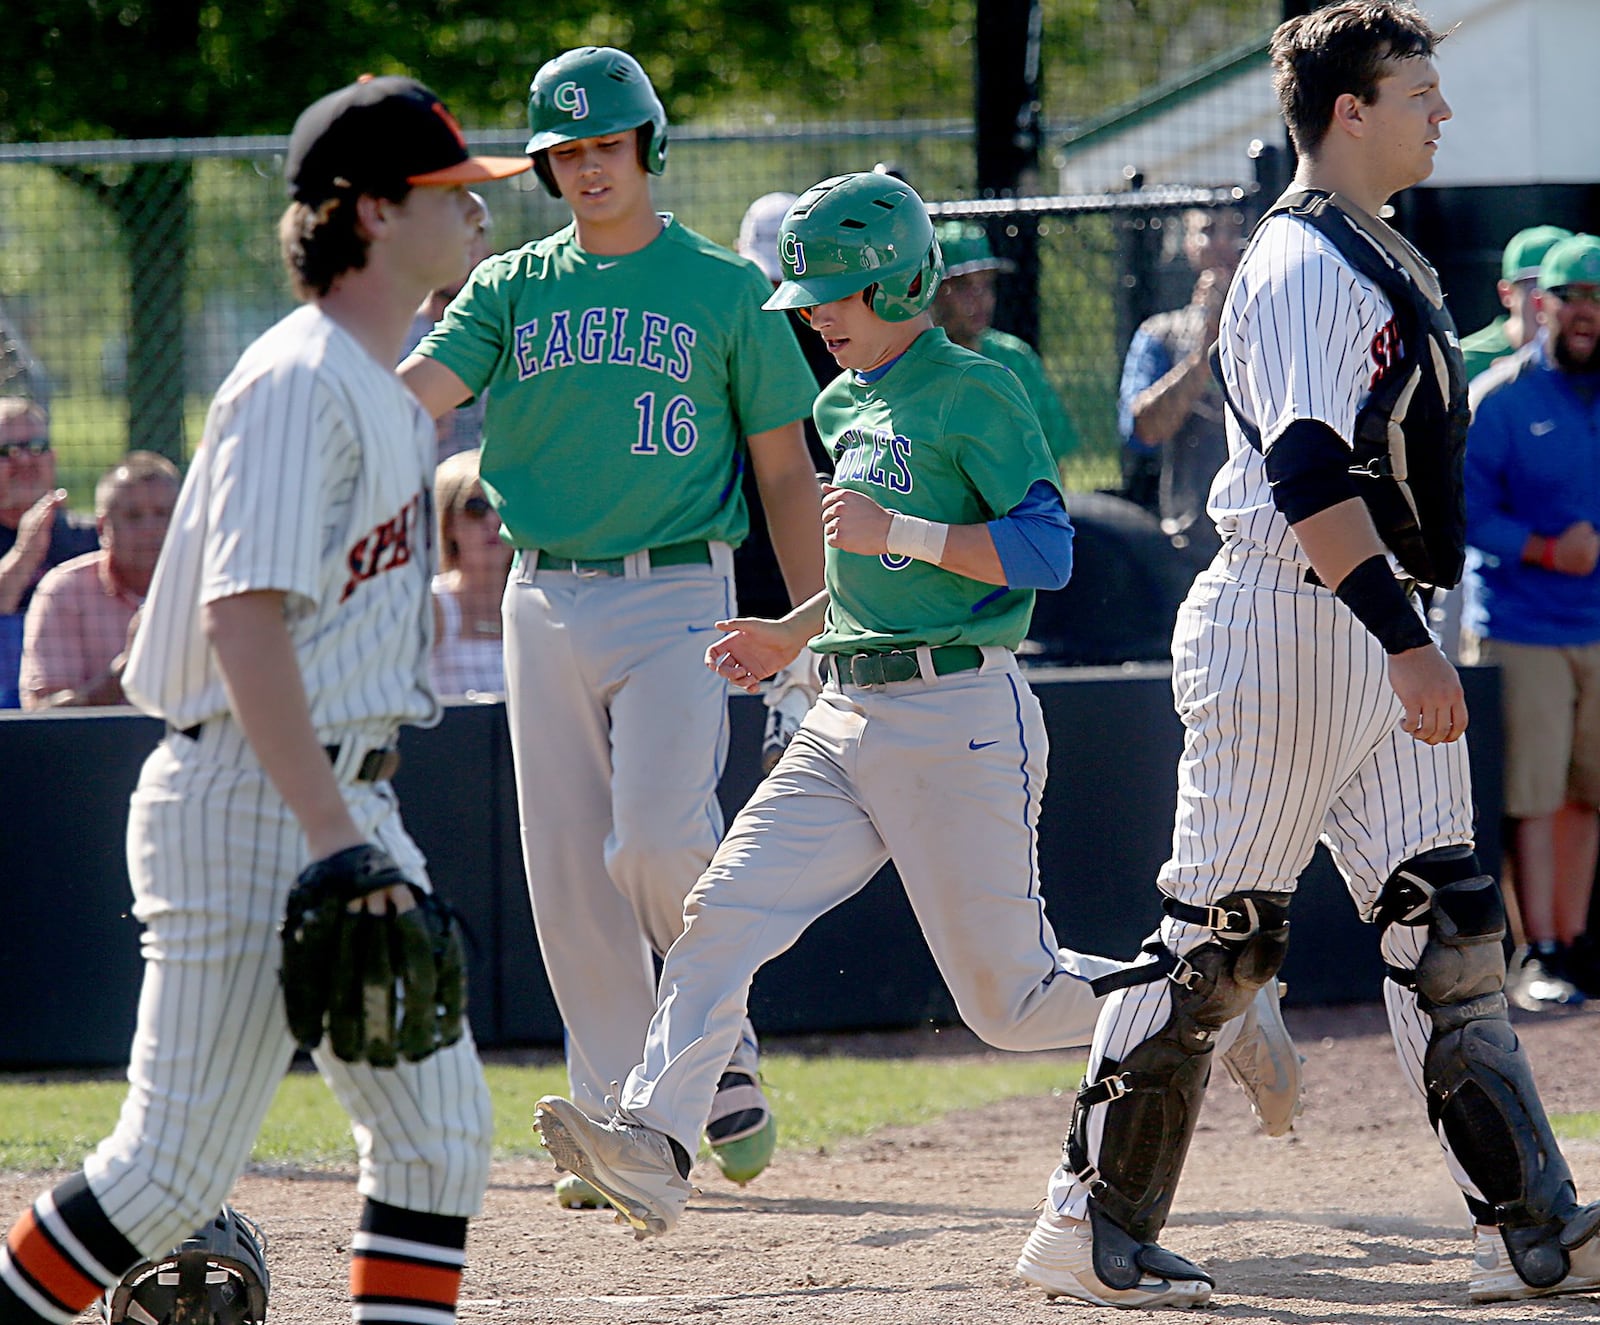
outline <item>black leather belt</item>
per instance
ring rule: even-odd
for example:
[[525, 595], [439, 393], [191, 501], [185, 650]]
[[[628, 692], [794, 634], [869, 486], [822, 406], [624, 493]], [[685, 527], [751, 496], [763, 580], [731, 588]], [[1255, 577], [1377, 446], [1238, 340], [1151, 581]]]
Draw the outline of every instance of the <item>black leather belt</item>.
[[[379, 747], [366, 751], [354, 776], [356, 782], [377, 783], [390, 781], [398, 771], [400, 764], [400, 755], [398, 750], [392, 747]], [[198, 740], [205, 724], [196, 724], [187, 728], [180, 729], [168, 723], [168, 731], [191, 741]], [[329, 745], [322, 747], [330, 762], [336, 764], [342, 753], [343, 747], [339, 745]]]
[[[823, 657], [824, 674], [830, 669], [840, 684], [868, 687], [917, 679], [921, 674], [916, 651], [891, 650], [879, 652], [864, 652], [851, 655], [832, 653]], [[940, 676], [979, 668], [983, 661], [982, 649], [977, 646], [963, 645], [934, 646], [930, 650], [933, 673]]]

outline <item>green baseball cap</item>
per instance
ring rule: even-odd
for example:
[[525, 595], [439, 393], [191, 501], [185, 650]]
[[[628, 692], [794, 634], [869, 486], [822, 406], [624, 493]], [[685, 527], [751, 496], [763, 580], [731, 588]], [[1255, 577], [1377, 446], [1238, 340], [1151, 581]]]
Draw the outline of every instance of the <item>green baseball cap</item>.
[[1541, 225], [1522, 230], [1512, 237], [1503, 251], [1502, 264], [1502, 279], [1512, 281], [1535, 280], [1539, 275], [1540, 265], [1548, 251], [1558, 242], [1571, 237], [1572, 232], [1564, 228], [1551, 225]]
[[1015, 271], [1015, 264], [1007, 259], [994, 256], [984, 227], [971, 221], [952, 220], [941, 222], [936, 228], [936, 235], [945, 258], [945, 279], [985, 271]]
[[1541, 289], [1552, 290], [1571, 285], [1600, 285], [1600, 238], [1586, 234], [1578, 234], [1562, 240], [1551, 248], [1544, 258], [1539, 270], [1538, 283]]

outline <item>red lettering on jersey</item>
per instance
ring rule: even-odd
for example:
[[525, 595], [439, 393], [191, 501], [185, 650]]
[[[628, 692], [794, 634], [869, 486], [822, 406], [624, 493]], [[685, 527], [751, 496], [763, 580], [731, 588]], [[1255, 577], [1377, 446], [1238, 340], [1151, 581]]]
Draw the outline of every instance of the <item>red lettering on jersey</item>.
[[411, 559], [410, 538], [410, 531], [416, 503], [415, 498], [412, 503], [401, 510], [395, 522], [394, 553], [386, 569], [392, 569], [404, 565]]
[[352, 545], [347, 555], [348, 578], [339, 599], [341, 603], [348, 599], [359, 585], [386, 571], [408, 564], [412, 559], [411, 533], [414, 524], [420, 522], [420, 514], [423, 508], [423, 494], [417, 493], [392, 517], [376, 525]]
[[1374, 371], [1369, 381], [1369, 389], [1374, 388], [1399, 361], [1402, 355], [1402, 347], [1397, 319], [1391, 318], [1375, 335], [1370, 348], [1370, 356], [1374, 365]]
[[365, 569], [367, 562], [366, 551], [370, 536], [364, 535], [357, 543], [352, 546], [347, 555], [347, 565], [350, 572], [350, 576], [340, 596], [341, 603], [348, 599], [358, 583], [367, 577]]

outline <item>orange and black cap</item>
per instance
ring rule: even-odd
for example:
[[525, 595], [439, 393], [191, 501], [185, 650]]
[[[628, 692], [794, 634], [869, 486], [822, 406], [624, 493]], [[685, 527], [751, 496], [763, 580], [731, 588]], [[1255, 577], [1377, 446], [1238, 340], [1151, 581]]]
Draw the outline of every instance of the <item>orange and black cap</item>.
[[459, 125], [438, 98], [419, 82], [399, 76], [366, 77], [320, 99], [300, 114], [292, 132], [284, 171], [292, 198], [312, 206], [343, 190], [392, 194], [405, 185], [439, 185], [480, 182], [514, 175], [531, 168], [527, 157], [478, 157], [470, 155]]

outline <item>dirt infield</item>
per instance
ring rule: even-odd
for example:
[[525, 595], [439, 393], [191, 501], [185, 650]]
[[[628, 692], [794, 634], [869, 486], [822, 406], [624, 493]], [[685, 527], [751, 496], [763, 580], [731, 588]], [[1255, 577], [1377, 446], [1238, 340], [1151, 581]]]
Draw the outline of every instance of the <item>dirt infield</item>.
[[[705, 1189], [671, 1237], [639, 1244], [602, 1214], [563, 1212], [554, 1205], [550, 1165], [526, 1160], [496, 1166], [483, 1218], [474, 1225], [460, 1319], [464, 1322], [606, 1322], [611, 1325], [867, 1322], [906, 1325], [1004, 1320], [1010, 1325], [1174, 1319], [1171, 1313], [1093, 1311], [1028, 1290], [1011, 1273], [1067, 1118], [1068, 1099], [1019, 1099], [930, 1128], [888, 1130], [830, 1153], [782, 1152], [772, 1169], [743, 1192], [703, 1168], [695, 1174]], [[1378, 1007], [1289, 1013], [1289, 1022], [1307, 1057], [1306, 1111], [1292, 1137], [1274, 1142], [1255, 1134], [1240, 1094], [1218, 1074], [1165, 1241], [1211, 1268], [1219, 1282], [1212, 1308], [1183, 1315], [1186, 1322], [1292, 1322], [1296, 1325], [1371, 1325], [1429, 1321], [1561, 1322], [1600, 1319], [1600, 1297], [1472, 1309], [1464, 1296], [1470, 1250], [1465, 1213], [1414, 1100], [1401, 1082]], [[270, 1233], [275, 1325], [332, 1325], [349, 1320], [343, 1289], [349, 1232], [359, 1203], [348, 1173], [248, 1174], [234, 1198]], [[1600, 1077], [1595, 1058], [1600, 1010], [1518, 1020], [1552, 1112], [1600, 1111]], [[1600, 1196], [1600, 1141], [1567, 1146], [1582, 1195]], [[0, 1174], [0, 1206], [8, 1213], [31, 1199], [41, 1179]], [[934, 1037], [912, 1035], [895, 1042], [905, 1052], [929, 1052]], [[952, 1034], [938, 1036], [938, 1052], [950, 1053]]]

